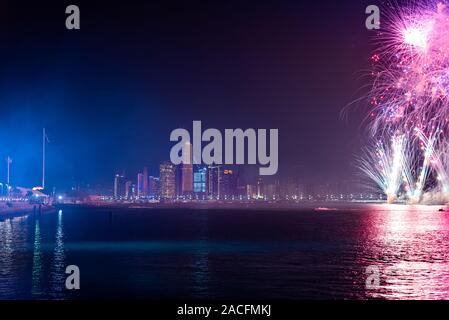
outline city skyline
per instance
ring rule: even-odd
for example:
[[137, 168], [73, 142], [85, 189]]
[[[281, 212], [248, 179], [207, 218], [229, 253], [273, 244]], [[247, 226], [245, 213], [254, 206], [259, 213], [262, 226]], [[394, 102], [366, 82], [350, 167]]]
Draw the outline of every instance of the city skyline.
[[[239, 173], [239, 180], [234, 187], [253, 187], [257, 190], [258, 183], [263, 180], [269, 183], [269, 186], [282, 185], [285, 190], [291, 188], [292, 183], [297, 190], [314, 185], [328, 190], [326, 186], [346, 185], [343, 192], [336, 191], [335, 187], [328, 193], [349, 195], [358, 193], [363, 194], [375, 194], [379, 192], [374, 185], [365, 184], [367, 179], [350, 179], [334, 182], [327, 180], [320, 181], [309, 179], [302, 175], [300, 170], [289, 172], [286, 177], [279, 174], [271, 176], [260, 176], [257, 165], [230, 165], [222, 164], [207, 165], [203, 164], [192, 165], [192, 147], [190, 143], [189, 152], [183, 157], [183, 164], [175, 165], [168, 160], [161, 161], [159, 165], [145, 166], [136, 173], [130, 173], [125, 170], [115, 170], [112, 175], [113, 181], [108, 180], [104, 183], [75, 182], [65, 187], [57, 189], [60, 194], [75, 190], [82, 190], [94, 194], [111, 195], [116, 198], [120, 192], [122, 198], [125, 193], [131, 195], [131, 189], [134, 198], [146, 198], [150, 193], [150, 179], [160, 179], [162, 165], [173, 166], [175, 190], [171, 198], [192, 196], [199, 194], [210, 195], [214, 198], [220, 198], [220, 187], [211, 186], [206, 182], [207, 186], [198, 188], [205, 188], [205, 191], [195, 191], [195, 179], [200, 179], [195, 177], [199, 170], [204, 170], [205, 180], [211, 180], [213, 175], [215, 180], [220, 181], [221, 177], [215, 177], [221, 174], [225, 177], [228, 171], [232, 175], [234, 171]], [[1, 185], [16, 187], [35, 188], [41, 188], [45, 178], [45, 149], [43, 149], [40, 160], [41, 172], [40, 183], [24, 185], [19, 185], [13, 182], [9, 183], [5, 182]], [[5, 160], [9, 179], [13, 160], [8, 156]], [[44, 130], [43, 147], [50, 142]], [[47, 193], [56, 191], [56, 187], [47, 188]], [[306, 192], [297, 191], [295, 196], [302, 198], [301, 194]], [[316, 191], [308, 194], [324, 193]], [[253, 193], [260, 195], [260, 190]], [[278, 189], [277, 194], [282, 194]], [[129, 185], [126, 189], [123, 185]]]
[[[189, 127], [193, 120], [201, 120], [205, 128], [279, 128], [279, 177], [287, 176], [294, 172], [305, 179], [332, 182], [351, 179], [358, 172], [352, 162], [363, 143], [359, 128], [363, 112], [352, 112], [349, 120], [341, 118], [342, 109], [351, 102], [363, 84], [352, 76], [367, 67], [371, 33], [363, 27], [366, 17], [363, 4], [350, 0], [344, 7], [329, 1], [326, 5], [335, 15], [323, 14], [320, 4], [287, 1], [279, 4], [263, 0], [255, 9], [251, 4], [234, 1], [211, 6], [203, 2], [162, 4], [135, 3], [125, 8], [110, 6], [105, 8], [98, 2], [83, 2], [83, 28], [73, 33], [59, 26], [64, 5], [48, 6], [30, 3], [25, 9], [10, 1], [0, 11], [14, 19], [1, 29], [8, 30], [8, 37], [3, 38], [6, 49], [1, 52], [2, 61], [10, 61], [2, 70], [0, 89], [3, 122], [0, 128], [0, 158], [13, 157], [12, 176], [17, 185], [40, 185], [40, 132], [44, 126], [51, 141], [47, 149], [47, 181], [50, 187], [65, 189], [78, 184], [107, 185], [118, 170], [133, 176], [146, 165], [154, 176], [157, 172], [157, 164], [169, 158], [171, 130], [181, 127]], [[0, 180], [5, 181], [7, 168], [4, 164], [0, 169]], [[29, 24], [40, 26], [33, 35], [26, 29]], [[341, 35], [338, 39], [328, 38], [335, 33]], [[112, 23], [115, 17], [120, 23]]]
[[[155, 176], [138, 173], [135, 177], [118, 174], [114, 176], [112, 189], [105, 188], [100, 191], [88, 188], [83, 189], [91, 192], [92, 196], [101, 195], [103, 200], [128, 201], [156, 200], [169, 201], [179, 200], [184, 201], [224, 200], [235, 201], [259, 200], [272, 201], [346, 201], [357, 200], [376, 201], [386, 199], [381, 191], [375, 188], [363, 187], [356, 188], [354, 184], [343, 181], [337, 183], [309, 182], [292, 178], [282, 181], [274, 178], [268, 179], [263, 176], [259, 176], [254, 179], [246, 179], [244, 167], [234, 165], [191, 165], [186, 172], [184, 164], [175, 165], [168, 161], [164, 161], [159, 166], [159, 175]], [[147, 177], [149, 187], [145, 192], [143, 185], [144, 178]], [[148, 171], [147, 167], [143, 167], [143, 172]]]

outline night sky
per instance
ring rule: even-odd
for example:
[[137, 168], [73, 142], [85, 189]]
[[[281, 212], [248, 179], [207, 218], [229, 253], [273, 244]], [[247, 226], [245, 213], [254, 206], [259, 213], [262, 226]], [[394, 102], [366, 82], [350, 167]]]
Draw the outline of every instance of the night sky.
[[[366, 110], [364, 101], [349, 108], [345, 118], [341, 114], [343, 108], [364, 93], [360, 89], [368, 83], [366, 77], [374, 32], [365, 29], [365, 8], [377, 1], [282, 1], [278, 0], [240, 1], [73, 1], [0, 1], [0, 181], [5, 181], [7, 154], [14, 159], [12, 176], [13, 184], [28, 186], [39, 185], [41, 177], [41, 131], [46, 126], [50, 142], [48, 149], [48, 185], [63, 188], [79, 183], [112, 184], [113, 173], [123, 171], [133, 179], [145, 164], [152, 174], [156, 174], [160, 162], [169, 158], [171, 130], [178, 128], [191, 129], [193, 120], [201, 120], [205, 128], [279, 128], [279, 177], [293, 176], [325, 182], [334, 182], [353, 178], [357, 173], [354, 162], [363, 144], [364, 131], [360, 124]], [[70, 4], [79, 5], [81, 13], [81, 30], [66, 30], [65, 25], [65, 7]]]

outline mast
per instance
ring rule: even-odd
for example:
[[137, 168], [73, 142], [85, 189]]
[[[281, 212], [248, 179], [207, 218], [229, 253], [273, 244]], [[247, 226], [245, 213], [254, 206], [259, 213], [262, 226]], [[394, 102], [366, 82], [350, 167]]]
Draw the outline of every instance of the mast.
[[43, 132], [42, 149], [42, 157], [43, 155], [42, 164], [42, 188], [45, 189], [45, 161], [46, 137], [46, 130], [47, 129], [43, 128]]
[[7, 162], [7, 184], [9, 187], [10, 183], [10, 166], [12, 162], [12, 160], [10, 156], [8, 156], [6, 160]]

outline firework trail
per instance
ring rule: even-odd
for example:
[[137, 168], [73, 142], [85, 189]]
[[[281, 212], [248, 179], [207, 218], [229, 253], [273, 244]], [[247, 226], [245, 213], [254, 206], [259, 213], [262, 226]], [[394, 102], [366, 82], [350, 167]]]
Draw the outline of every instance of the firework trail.
[[369, 98], [371, 107], [369, 118], [369, 127], [374, 143], [372, 147], [365, 150], [365, 155], [360, 162], [360, 167], [381, 189], [391, 202], [403, 195], [410, 202], [416, 203], [422, 201], [424, 194], [438, 189], [449, 194], [449, 141], [448, 137], [449, 129], [449, 10], [448, 1], [439, 1], [412, 4], [405, 7], [391, 6], [386, 10], [389, 14], [383, 30], [377, 35], [378, 51], [372, 55], [374, 81]]
[[404, 136], [396, 136], [391, 139], [391, 143], [386, 145], [381, 141], [377, 142], [373, 149], [374, 153], [370, 147], [365, 150], [365, 156], [360, 161], [360, 167], [365, 174], [372, 179], [388, 198], [388, 203], [393, 203], [397, 198], [402, 181], [401, 180], [403, 166], [402, 159], [404, 158], [403, 154], [405, 150], [406, 142]]

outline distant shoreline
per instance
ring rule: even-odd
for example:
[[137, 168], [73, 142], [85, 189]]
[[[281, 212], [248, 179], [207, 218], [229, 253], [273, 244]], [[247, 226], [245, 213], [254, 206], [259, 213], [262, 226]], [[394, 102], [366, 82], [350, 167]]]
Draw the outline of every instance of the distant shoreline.
[[357, 207], [375, 204], [381, 204], [379, 203], [362, 203], [340, 202], [333, 203], [315, 202], [291, 203], [274, 202], [272, 203], [265, 202], [259, 203], [255, 202], [251, 203], [224, 203], [212, 202], [187, 202], [185, 203], [179, 202], [173, 203], [95, 203], [73, 204], [60, 204], [55, 206], [58, 208], [66, 208], [75, 207], [118, 209], [186, 209], [209, 210], [217, 210], [252, 209], [273, 210], [294, 209], [337, 208]]
[[[130, 210], [156, 210], [160, 209], [165, 210], [171, 209], [176, 210], [180, 209], [191, 210], [264, 210], [268, 211], [279, 210], [311, 210], [319, 212], [330, 212], [344, 210], [357, 210], [365, 207], [374, 206], [385, 206], [385, 208], [396, 208], [412, 206], [404, 203], [390, 205], [383, 202], [308, 202], [294, 203], [284, 203], [280, 202], [274, 203], [235, 203], [193, 202], [187, 202], [185, 203], [177, 202], [175, 203], [143, 203], [139, 204], [133, 203], [101, 203], [67, 204], [60, 204], [56, 205], [56, 209], [73, 208], [91, 208], [117, 210], [123, 209]], [[431, 204], [433, 205], [415, 205], [429, 208], [442, 209], [446, 209], [448, 205]]]
[[[12, 206], [10, 208], [6, 203], [2, 202], [0, 205], [0, 220], [7, 219], [15, 217], [22, 216], [33, 213], [34, 211], [39, 212], [39, 204], [31, 204], [24, 202], [12, 202]], [[42, 205], [41, 212], [49, 212], [55, 210], [55, 208], [51, 206]]]

